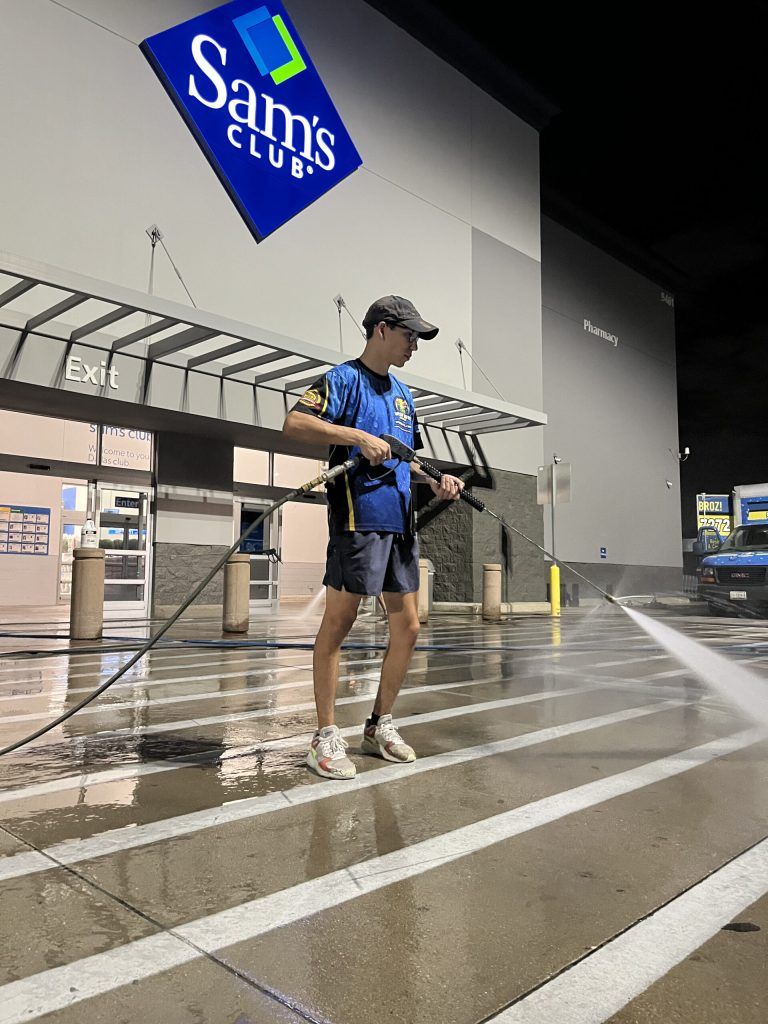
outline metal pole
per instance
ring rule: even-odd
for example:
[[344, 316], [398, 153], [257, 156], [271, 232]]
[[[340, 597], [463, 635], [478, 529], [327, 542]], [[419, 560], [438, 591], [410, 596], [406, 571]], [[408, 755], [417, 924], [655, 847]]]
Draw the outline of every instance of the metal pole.
[[[148, 294], [153, 297], [154, 294], [155, 247], [158, 241], [162, 238], [162, 234], [158, 226], [153, 223], [146, 231], [151, 243], [151, 250], [149, 274], [148, 287]], [[148, 326], [152, 320], [151, 314], [147, 313], [145, 319], [145, 325]]]
[[137, 551], [143, 550], [142, 539], [142, 535], [145, 529], [145, 511], [148, 498], [146, 492], [139, 492], [137, 523]]
[[551, 499], [552, 563], [550, 569], [550, 593], [551, 615], [556, 618], [560, 616], [560, 573], [555, 554], [555, 516], [556, 494], [556, 457], [553, 453], [551, 472]]
[[552, 545], [552, 556], [553, 562], [556, 561], [555, 532], [555, 516], [556, 494], [556, 468], [557, 464], [554, 460], [554, 455], [553, 457], [551, 479], [552, 492], [551, 513]]

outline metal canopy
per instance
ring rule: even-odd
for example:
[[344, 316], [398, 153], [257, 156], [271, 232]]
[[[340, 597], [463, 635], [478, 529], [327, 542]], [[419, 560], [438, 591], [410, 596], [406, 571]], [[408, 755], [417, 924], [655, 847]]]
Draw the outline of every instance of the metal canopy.
[[[72, 343], [83, 342], [111, 353], [124, 352], [153, 362], [172, 365], [187, 370], [299, 395], [330, 368], [344, 361], [344, 354], [208, 312], [70, 272], [0, 251], [0, 325], [30, 333], [37, 332]], [[480, 434], [546, 424], [544, 413], [403, 372], [398, 377], [411, 388], [420, 423], [461, 433]]]

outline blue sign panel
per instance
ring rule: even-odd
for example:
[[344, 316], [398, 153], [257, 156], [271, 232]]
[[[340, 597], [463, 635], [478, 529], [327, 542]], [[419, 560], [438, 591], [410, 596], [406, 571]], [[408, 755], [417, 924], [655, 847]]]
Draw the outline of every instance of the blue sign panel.
[[258, 242], [263, 239], [355, 171], [362, 161], [282, 4], [276, 0], [236, 0], [143, 41], [141, 48]]
[[51, 508], [22, 506], [18, 505], [0, 504], [0, 554], [17, 555], [47, 556], [49, 552], [49, 541], [51, 512]]

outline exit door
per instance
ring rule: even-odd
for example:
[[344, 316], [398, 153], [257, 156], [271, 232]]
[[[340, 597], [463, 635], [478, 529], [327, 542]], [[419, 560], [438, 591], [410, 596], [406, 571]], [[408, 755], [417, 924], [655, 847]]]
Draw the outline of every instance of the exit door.
[[105, 608], [146, 613], [148, 606], [150, 570], [151, 535], [150, 490], [126, 489], [113, 484], [100, 482], [96, 486], [95, 520], [99, 546], [105, 550]]
[[[256, 529], [240, 548], [241, 552], [250, 554], [250, 604], [252, 608], [272, 609], [277, 607], [279, 595], [280, 510], [277, 510]], [[264, 512], [268, 505], [256, 502], [238, 501], [235, 505], [235, 527], [238, 534], [242, 534], [248, 526]]]

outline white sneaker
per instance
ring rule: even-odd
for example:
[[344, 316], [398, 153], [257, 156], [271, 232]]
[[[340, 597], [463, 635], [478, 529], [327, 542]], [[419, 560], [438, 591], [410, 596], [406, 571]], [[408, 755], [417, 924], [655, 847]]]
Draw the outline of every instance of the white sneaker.
[[413, 749], [405, 743], [393, 723], [392, 714], [381, 715], [375, 727], [370, 720], [366, 721], [360, 749], [362, 753], [369, 754], [394, 762], [412, 762], [417, 758]]
[[324, 728], [314, 734], [306, 760], [307, 765], [317, 774], [323, 777], [344, 780], [355, 778], [356, 770], [354, 763], [346, 755], [347, 742], [343, 739], [337, 726], [333, 725]]

